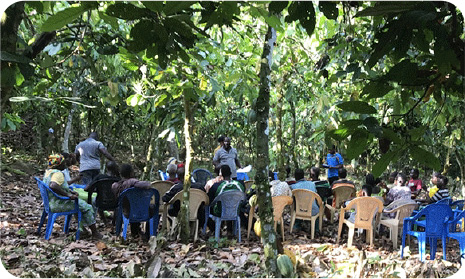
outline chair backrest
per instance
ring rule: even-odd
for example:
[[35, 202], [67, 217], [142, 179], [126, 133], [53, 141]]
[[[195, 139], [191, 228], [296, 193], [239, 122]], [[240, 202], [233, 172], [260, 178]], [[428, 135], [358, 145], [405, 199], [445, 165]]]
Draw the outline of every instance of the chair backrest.
[[155, 189], [159, 192], [159, 195], [163, 196], [166, 192], [170, 190], [170, 188], [175, 184], [171, 181], [153, 181], [155, 182], [151, 182], [151, 187]]
[[[189, 219], [193, 222], [196, 218], [197, 220], [198, 210], [203, 202], [207, 206], [208, 205], [209, 201], [209, 199], [207, 193], [199, 189], [191, 188], [189, 191], [189, 205], [190, 215]], [[183, 189], [182, 191], [178, 192], [169, 202], [169, 204], [172, 204], [176, 201], [182, 201], [182, 197], [184, 193]]]
[[296, 189], [291, 191], [295, 199], [295, 204], [296, 216], [307, 217], [311, 217], [312, 215], [312, 206], [315, 200], [317, 200], [316, 201], [321, 211], [322, 209], [322, 200], [318, 193], [305, 189]]
[[455, 200], [457, 201], [453, 201], [451, 205], [450, 205], [452, 209], [461, 210], [463, 210], [465, 200]]
[[112, 184], [120, 180], [117, 178], [105, 178], [95, 182], [94, 185], [97, 193], [96, 200], [96, 204], [97, 208], [104, 210], [108, 210], [117, 208], [118, 204], [118, 200], [117, 199], [112, 191]]
[[122, 192], [119, 198], [119, 205], [121, 209], [126, 198], [129, 203], [129, 215], [127, 218], [132, 222], [141, 222], [150, 219], [150, 204], [153, 196], [155, 200], [155, 205], [153, 208], [153, 215], [158, 215], [159, 205], [159, 194], [157, 190], [153, 188], [144, 189], [142, 188], [133, 188], [135, 187], [126, 189]]
[[50, 213], [49, 200], [48, 191], [52, 191], [44, 182], [37, 177], [35, 177], [33, 178], [37, 181], [38, 185], [43, 202], [45, 210], [48, 213]]
[[382, 202], [378, 199], [374, 197], [358, 197], [349, 202], [346, 208], [350, 209], [351, 208], [355, 208], [356, 212], [354, 226], [360, 228], [368, 228], [372, 227], [373, 218], [383, 211], [384, 206]]
[[394, 219], [398, 220], [399, 223], [397, 224], [402, 225], [403, 225], [404, 219], [411, 216], [413, 212], [418, 206], [418, 204], [414, 203], [408, 203], [401, 205], [394, 209], [394, 211], [396, 214], [394, 218]]
[[350, 184], [345, 184], [347, 185], [338, 185], [337, 187], [333, 187], [332, 191], [335, 197], [335, 208], [340, 208], [343, 203], [350, 198], [355, 196], [355, 190], [354, 186]]
[[384, 211], [388, 211], [396, 209], [396, 208], [406, 204], [414, 204], [418, 206], [418, 205], [414, 200], [410, 199], [397, 199], [391, 202], [391, 203], [384, 207]]
[[451, 206], [452, 202], [452, 199], [450, 198], [444, 198], [436, 202], [438, 204], [446, 204], [450, 206]]
[[215, 198], [211, 204], [212, 206], [219, 202], [221, 205], [221, 219], [235, 220], [238, 215], [239, 207], [242, 201], [246, 200], [246, 195], [243, 191], [232, 190], [230, 191], [224, 192], [219, 195]]
[[203, 187], [207, 182], [207, 181], [213, 178], [213, 176], [210, 171], [207, 171], [209, 170], [198, 168], [200, 169], [195, 169], [192, 174], [192, 181], [201, 184]]
[[443, 234], [445, 227], [445, 221], [449, 221], [453, 219], [453, 214], [452, 210], [448, 204], [440, 203], [435, 203], [427, 206], [418, 212], [414, 217], [419, 217], [423, 216], [427, 219], [425, 220], [426, 224], [425, 227], [426, 237], [439, 237]]
[[246, 191], [254, 184], [254, 180], [247, 180], [244, 182]]
[[286, 205], [289, 205], [293, 203], [293, 201], [292, 197], [288, 196], [274, 196], [276, 197], [272, 197], [273, 211], [274, 217], [274, 221], [280, 221], [280, 220], [282, 217], [283, 211]]

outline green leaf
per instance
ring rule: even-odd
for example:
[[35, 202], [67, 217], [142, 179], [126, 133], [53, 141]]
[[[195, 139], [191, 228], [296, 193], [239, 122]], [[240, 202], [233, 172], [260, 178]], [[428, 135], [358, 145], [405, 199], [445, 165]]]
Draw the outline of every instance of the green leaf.
[[22, 55], [14, 54], [4, 51], [0, 51], [0, 60], [3, 61], [20, 63], [27, 64], [31, 62], [33, 61], [27, 57]]
[[289, 2], [287, 1], [273, 1], [271, 2], [270, 3], [268, 9], [270, 13], [275, 14], [279, 14], [288, 6]]
[[145, 8], [139, 8], [132, 4], [118, 2], [112, 5], [111, 5], [107, 8], [106, 13], [107, 15], [127, 20], [137, 20], [145, 17], [149, 17], [151, 15], [151, 11]]
[[324, 14], [326, 18], [334, 20], [337, 20], [338, 14], [339, 16], [339, 11], [336, 4], [338, 4], [336, 2], [322, 1], [320, 1], [318, 5], [320, 11]]
[[375, 6], [369, 7], [355, 14], [356, 17], [369, 16], [381, 16], [393, 14], [397, 14], [402, 12], [411, 10], [415, 4], [415, 2], [400, 2], [392, 1], [383, 3], [376, 2]]
[[172, 15], [180, 11], [187, 9], [196, 2], [190, 1], [166, 1], [166, 3], [164, 9], [163, 9], [166, 15]]
[[383, 132], [383, 137], [390, 140], [391, 141], [397, 144], [401, 144], [402, 143], [402, 139], [390, 128], [386, 128], [384, 127], [382, 128]]
[[142, 4], [146, 7], [152, 11], [157, 12], [161, 12], [163, 9], [163, 1], [143, 1]]
[[376, 98], [380, 98], [384, 96], [388, 93], [394, 88], [387, 83], [386, 83], [378, 81], [372, 81], [364, 87], [361, 95], [368, 95], [368, 99]]
[[399, 156], [400, 152], [399, 150], [394, 150], [396, 151], [389, 151], [381, 156], [381, 158], [376, 162], [372, 168], [372, 174], [376, 177], [380, 177], [387, 168], [390, 162], [397, 160]]
[[369, 134], [366, 130], [362, 129], [357, 129], [351, 136], [351, 138], [346, 151], [346, 155], [349, 161], [350, 160], [356, 158], [366, 150], [368, 144]]
[[435, 154], [417, 146], [410, 146], [409, 150], [410, 152], [411, 157], [418, 162], [427, 166], [435, 170], [440, 170], [441, 168], [441, 163], [439, 159], [437, 158]]
[[425, 133], [427, 128], [427, 126], [420, 126], [420, 127], [409, 130], [408, 133], [411, 137], [412, 142], [413, 141], [416, 141], [420, 139]]
[[370, 105], [366, 102], [360, 101], [348, 101], [338, 104], [337, 107], [338, 107], [344, 111], [355, 112], [355, 113], [364, 114], [375, 114], [377, 111], [374, 107]]
[[412, 62], [408, 59], [405, 59], [390, 69], [386, 76], [387, 80], [395, 81], [401, 83], [411, 84], [412, 82], [416, 80], [418, 71], [418, 66], [417, 64]]
[[73, 5], [63, 10], [58, 12], [54, 15], [51, 16], [45, 21], [41, 27], [42, 32], [48, 32], [56, 30], [61, 28], [67, 24], [72, 22], [83, 14], [89, 8], [79, 5]]

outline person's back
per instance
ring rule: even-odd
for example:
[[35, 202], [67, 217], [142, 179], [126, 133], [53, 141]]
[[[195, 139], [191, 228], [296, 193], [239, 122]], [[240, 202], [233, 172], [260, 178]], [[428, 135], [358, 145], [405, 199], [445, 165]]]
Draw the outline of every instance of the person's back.
[[[295, 172], [295, 178], [297, 182], [295, 184], [291, 185], [291, 189], [293, 190], [300, 189], [304, 189], [312, 191], [316, 193], [317, 193], [317, 190], [315, 185], [314, 182], [305, 180], [304, 175], [304, 171], [301, 169], [296, 169]], [[319, 211], [319, 209], [318, 205], [316, 201], [312, 204], [312, 215], [316, 215]]]

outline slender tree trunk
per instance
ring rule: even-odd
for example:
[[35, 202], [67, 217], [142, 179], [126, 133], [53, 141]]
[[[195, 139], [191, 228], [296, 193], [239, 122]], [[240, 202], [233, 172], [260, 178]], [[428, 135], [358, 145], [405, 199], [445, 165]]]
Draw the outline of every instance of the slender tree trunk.
[[[184, 97], [184, 103], [185, 117], [184, 128], [186, 151], [185, 171], [184, 182], [183, 188], [184, 192], [182, 199], [180, 212], [179, 216], [180, 222], [180, 236], [181, 242], [186, 244], [189, 243], [190, 235], [189, 212], [189, 192], [191, 184], [191, 174], [193, 170], [192, 158], [193, 158], [192, 140], [191, 138], [193, 127], [192, 103], [186, 96], [186, 91]], [[192, 88], [187, 90], [193, 90]]]
[[283, 88], [284, 88], [287, 77], [287, 72], [283, 77], [282, 84], [278, 87], [277, 92], [276, 116], [277, 121], [276, 122], [276, 126], [277, 154], [277, 158], [278, 170], [279, 180], [284, 181], [286, 177], [285, 154], [283, 134], [282, 120], [283, 116], [283, 106], [284, 98], [282, 92]]
[[[62, 145], [62, 151], [68, 153], [69, 153], [69, 139], [71, 131], [73, 118], [77, 105], [76, 103], [72, 103], [72, 106], [70, 111], [68, 117], [64, 133], [64, 137]], [[73, 91], [73, 97], [77, 97], [79, 94], [79, 90], [78, 86], [74, 86]]]
[[459, 152], [456, 148], [455, 153], [457, 162], [460, 169], [460, 173], [461, 177], [460, 182], [460, 187], [462, 196], [465, 196], [465, 156], [459, 153]]
[[151, 164], [153, 151], [155, 142], [154, 135], [156, 134], [155, 131], [156, 130], [155, 125], [151, 124], [150, 127], [151, 132], [150, 130], [149, 144], [147, 149], [146, 158], [146, 162], [141, 180], [145, 180], [146, 178], [150, 177]]
[[300, 168], [299, 167], [299, 166], [297, 154], [297, 146], [296, 127], [296, 110], [295, 105], [293, 100], [289, 101], [292, 118], [292, 142], [291, 147], [293, 159], [294, 169]]
[[280, 273], [277, 267], [276, 261], [278, 252], [277, 249], [277, 237], [274, 228], [273, 211], [270, 190], [270, 186], [268, 181], [269, 147], [269, 129], [268, 125], [270, 92], [270, 77], [272, 61], [272, 54], [276, 37], [276, 32], [272, 27], [268, 27], [261, 60], [259, 94], [256, 104], [257, 122], [257, 135], [256, 139], [257, 159], [257, 171], [255, 176], [255, 180], [257, 187], [258, 206], [259, 210], [258, 214], [261, 221], [261, 230], [262, 242], [264, 246], [264, 250], [266, 271], [270, 277], [279, 277]]

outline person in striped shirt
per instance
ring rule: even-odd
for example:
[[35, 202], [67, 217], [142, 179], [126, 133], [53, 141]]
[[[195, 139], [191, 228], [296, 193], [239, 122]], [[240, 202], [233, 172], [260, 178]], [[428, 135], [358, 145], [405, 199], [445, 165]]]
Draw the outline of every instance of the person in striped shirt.
[[451, 196], [447, 187], [448, 179], [447, 177], [440, 174], [437, 177], [437, 184], [436, 184], [438, 188], [437, 192], [430, 198], [430, 203], [434, 203], [445, 198], [449, 198]]

